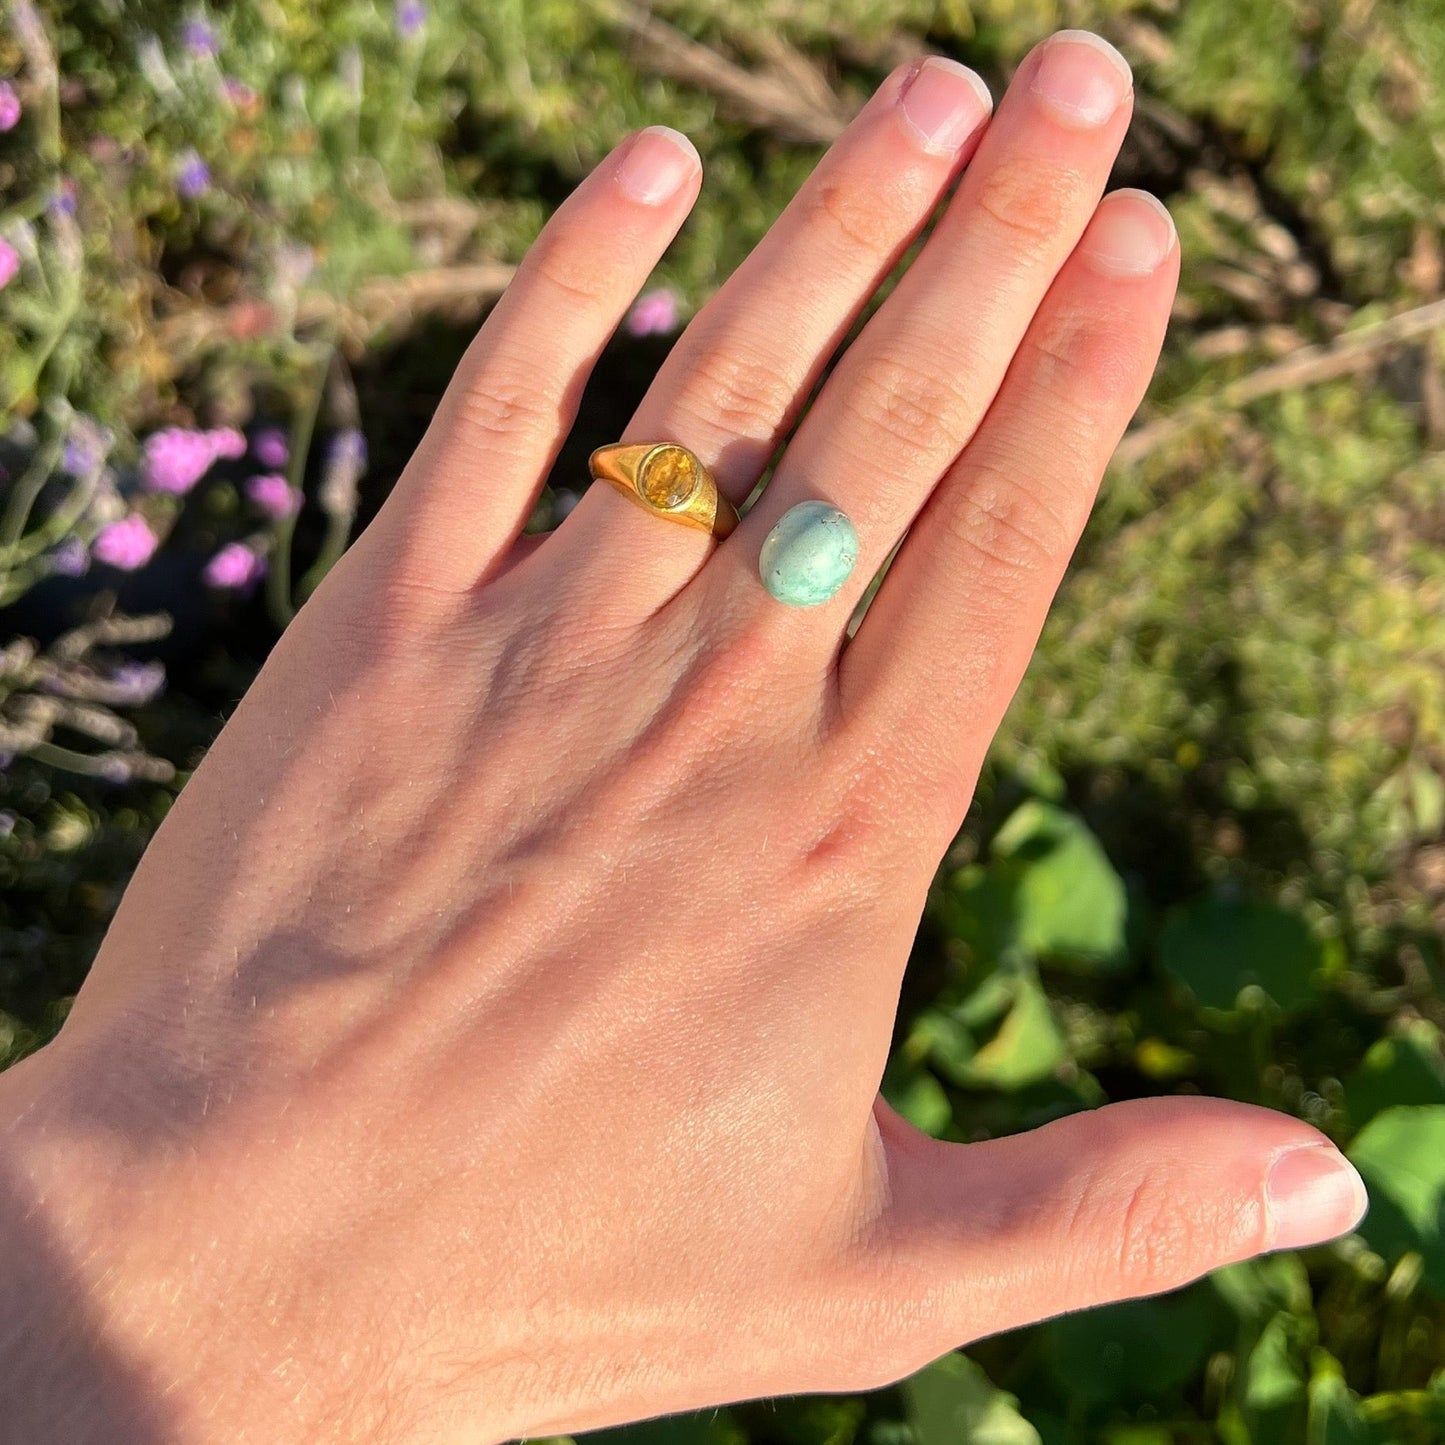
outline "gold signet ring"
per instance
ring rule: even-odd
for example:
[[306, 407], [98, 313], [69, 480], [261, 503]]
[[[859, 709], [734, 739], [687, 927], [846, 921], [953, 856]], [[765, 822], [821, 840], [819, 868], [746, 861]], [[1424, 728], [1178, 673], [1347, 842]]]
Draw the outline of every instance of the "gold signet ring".
[[611, 444], [595, 450], [588, 461], [592, 478], [606, 482], [648, 511], [667, 520], [708, 532], [719, 539], [727, 536], [738, 523], [738, 513], [728, 499], [722, 495], [712, 474], [690, 450], [672, 442], [637, 444]]

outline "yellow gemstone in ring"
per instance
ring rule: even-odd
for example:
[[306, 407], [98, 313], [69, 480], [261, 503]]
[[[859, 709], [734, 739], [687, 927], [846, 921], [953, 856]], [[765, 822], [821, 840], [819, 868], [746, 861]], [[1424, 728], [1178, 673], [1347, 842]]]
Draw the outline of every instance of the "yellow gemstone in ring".
[[678, 445], [662, 443], [644, 458], [637, 475], [637, 492], [648, 504], [662, 511], [673, 511], [685, 505], [694, 495], [702, 481], [702, 472], [696, 459], [690, 452]]

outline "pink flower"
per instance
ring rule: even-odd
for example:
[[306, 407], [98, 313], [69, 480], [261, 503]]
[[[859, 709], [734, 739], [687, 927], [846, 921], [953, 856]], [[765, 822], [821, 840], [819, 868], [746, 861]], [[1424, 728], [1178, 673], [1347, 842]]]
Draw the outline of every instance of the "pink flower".
[[214, 447], [207, 433], [173, 426], [152, 434], [144, 444], [142, 473], [144, 486], [149, 490], [178, 494], [189, 492], [210, 467], [215, 457]]
[[14, 87], [7, 81], [0, 81], [0, 132], [8, 132], [16, 126], [22, 114], [22, 106]]
[[221, 83], [222, 92], [227, 100], [238, 110], [248, 115], [260, 109], [260, 95], [253, 87], [238, 78], [231, 76], [223, 76]]
[[20, 268], [20, 256], [15, 247], [5, 238], [0, 237], [0, 289], [4, 289], [14, 278]]
[[293, 515], [299, 510], [300, 494], [292, 488], [285, 476], [273, 473], [254, 475], [245, 484], [246, 495], [258, 509], [274, 520], [282, 520]]
[[668, 288], [659, 288], [645, 293], [635, 302], [626, 319], [625, 326], [628, 333], [636, 337], [670, 333], [676, 330], [679, 318], [679, 303], [677, 295]]
[[188, 493], [205, 474], [217, 458], [232, 460], [244, 455], [247, 446], [245, 436], [236, 428], [219, 428], [206, 431], [174, 427], [151, 434], [144, 445], [142, 473], [144, 486], [149, 490], [178, 494]]
[[133, 571], [145, 565], [154, 554], [160, 541], [143, 518], [135, 514], [131, 514], [121, 520], [108, 524], [99, 531], [92, 545], [92, 554], [97, 561], [124, 571]]
[[283, 468], [287, 465], [290, 456], [288, 439], [280, 428], [266, 428], [256, 433], [253, 441], [253, 449], [258, 459], [267, 467], [276, 470]]
[[236, 428], [225, 427], [211, 430], [206, 435], [212, 447], [213, 455], [218, 458], [233, 460], [244, 456], [247, 449], [247, 442], [243, 433]]
[[220, 590], [242, 591], [253, 585], [265, 572], [265, 560], [244, 543], [234, 542], [226, 545], [211, 558], [203, 572], [206, 584]]

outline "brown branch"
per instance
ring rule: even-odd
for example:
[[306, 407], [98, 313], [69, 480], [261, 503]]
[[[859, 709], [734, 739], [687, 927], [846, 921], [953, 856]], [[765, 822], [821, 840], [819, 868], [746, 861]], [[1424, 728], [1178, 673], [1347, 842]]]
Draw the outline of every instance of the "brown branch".
[[53, 656], [61, 663], [70, 664], [78, 661], [94, 647], [143, 643], [163, 639], [171, 632], [173, 624], [169, 615], [161, 613], [130, 616], [112, 616], [100, 618], [69, 630], [57, 639], [51, 649]]
[[374, 278], [360, 284], [343, 303], [321, 294], [303, 298], [297, 321], [303, 324], [336, 317], [339, 333], [352, 343], [363, 344], [380, 332], [419, 314], [456, 309], [473, 315], [500, 296], [515, 275], [516, 266], [500, 262], [483, 262], [426, 269], [398, 276]]
[[731, 113], [747, 124], [777, 132], [785, 139], [806, 144], [827, 144], [834, 140], [851, 118], [852, 111], [814, 70], [812, 82], [801, 84], [798, 71], [808, 63], [799, 55], [789, 54], [785, 63], [775, 54], [767, 70], [749, 71], [628, 0], [600, 0], [601, 8], [634, 37], [656, 71], [717, 96]]
[[[303, 294], [297, 309], [296, 326], [304, 328], [333, 322], [339, 340], [351, 350], [361, 349], [378, 334], [419, 314], [450, 311], [475, 315], [502, 294], [515, 272], [515, 266], [500, 262], [483, 262], [432, 268], [396, 276], [377, 277], [362, 283], [342, 301], [321, 292]], [[155, 330], [157, 345], [182, 364], [209, 346], [245, 337], [274, 334], [280, 323], [275, 308], [249, 298], [227, 306], [188, 303], [159, 322]]]
[[1354, 374], [1373, 365], [1382, 352], [1445, 327], [1445, 300], [1437, 300], [1348, 332], [1327, 343], [1303, 347], [1283, 359], [1260, 368], [1218, 389], [1212, 395], [1184, 403], [1174, 412], [1142, 426], [1126, 436], [1115, 455], [1116, 465], [1132, 466], [1160, 446], [1221, 412], [1233, 411], [1265, 397]]

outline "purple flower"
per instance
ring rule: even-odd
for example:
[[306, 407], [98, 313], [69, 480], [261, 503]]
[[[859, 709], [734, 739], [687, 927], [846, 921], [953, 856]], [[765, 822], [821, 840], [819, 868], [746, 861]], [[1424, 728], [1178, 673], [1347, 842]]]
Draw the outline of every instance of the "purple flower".
[[349, 515], [354, 512], [357, 500], [357, 484], [367, 465], [367, 446], [364, 435], [358, 430], [351, 428], [337, 433], [329, 448], [318, 495], [322, 506], [330, 515]]
[[173, 426], [152, 434], [146, 441], [143, 449], [142, 476], [143, 484], [148, 490], [177, 494], [189, 492], [210, 467], [215, 458], [214, 445], [208, 433]]
[[12, 84], [7, 81], [0, 81], [0, 132], [8, 132], [16, 126], [22, 114], [21, 102]]
[[276, 470], [283, 468], [288, 464], [290, 458], [289, 443], [286, 435], [280, 428], [266, 428], [256, 433], [251, 444], [255, 454], [266, 467]]
[[364, 433], [354, 428], [347, 428], [337, 433], [332, 440], [329, 459], [332, 465], [342, 465], [354, 468], [358, 474], [365, 471], [368, 459], [368, 448]]
[[79, 537], [72, 535], [63, 539], [49, 555], [50, 562], [53, 573], [63, 576], [74, 577], [83, 575], [88, 569], [90, 559], [84, 544]]
[[92, 546], [92, 554], [97, 561], [124, 571], [133, 571], [145, 565], [155, 553], [160, 541], [143, 518], [134, 513], [103, 527], [97, 535]]
[[71, 428], [62, 453], [62, 468], [72, 476], [87, 477], [99, 469], [109, 451], [111, 440], [109, 433], [91, 417], [77, 413], [72, 419]]
[[181, 31], [182, 42], [187, 50], [196, 58], [207, 58], [215, 55], [219, 48], [218, 37], [213, 27], [202, 18], [192, 18], [183, 24]]
[[397, 0], [395, 11], [395, 24], [397, 32], [403, 39], [410, 39], [420, 34], [427, 20], [427, 6], [420, 0]]
[[56, 185], [47, 203], [48, 208], [52, 214], [74, 217], [77, 209], [77, 189], [74, 181], [68, 177], [63, 177]]
[[243, 433], [234, 427], [224, 427], [211, 430], [205, 434], [211, 445], [214, 457], [229, 460], [235, 460], [244, 456], [247, 449], [247, 442]]
[[166, 678], [164, 666], [160, 661], [141, 662], [127, 661], [119, 664], [107, 680], [108, 701], [121, 706], [140, 706], [152, 701], [164, 687]]
[[[0, 810], [0, 841], [7, 839], [12, 835], [18, 821], [18, 816], [12, 810]], [[0, 762], [0, 767], [7, 766], [9, 761], [9, 755], [7, 755], [4, 762]]]
[[20, 268], [20, 257], [18, 251], [7, 239], [0, 237], [0, 289], [4, 289], [14, 278]]
[[634, 304], [626, 317], [625, 328], [634, 337], [671, 333], [677, 328], [679, 317], [679, 301], [675, 293], [668, 288], [659, 288], [644, 293]]
[[176, 169], [176, 185], [178, 193], [185, 199], [195, 199], [207, 190], [211, 181], [211, 173], [206, 163], [194, 149], [189, 149], [179, 157]]
[[244, 543], [234, 542], [226, 545], [211, 558], [204, 570], [204, 578], [207, 585], [215, 589], [239, 591], [250, 588], [265, 572], [265, 560]]
[[292, 488], [285, 476], [273, 473], [254, 475], [245, 484], [246, 495], [255, 506], [273, 520], [279, 521], [291, 517], [299, 510], [300, 494]]

